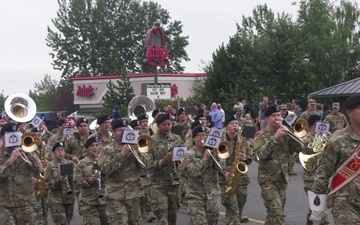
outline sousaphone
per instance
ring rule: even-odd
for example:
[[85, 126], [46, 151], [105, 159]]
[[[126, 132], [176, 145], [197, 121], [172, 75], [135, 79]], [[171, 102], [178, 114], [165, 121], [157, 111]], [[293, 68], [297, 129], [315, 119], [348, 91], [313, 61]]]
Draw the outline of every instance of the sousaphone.
[[138, 116], [144, 113], [148, 115], [148, 124], [151, 124], [153, 121], [152, 112], [156, 107], [155, 103], [148, 97], [143, 95], [139, 95], [139, 96], [134, 97], [130, 102], [128, 106], [128, 115], [131, 120], [133, 120], [137, 119]]
[[25, 94], [20, 93], [16, 93], [7, 97], [4, 106], [6, 112], [9, 117], [16, 122], [28, 122], [32, 120], [35, 116], [37, 111], [37, 108], [35, 103], [32, 98]]

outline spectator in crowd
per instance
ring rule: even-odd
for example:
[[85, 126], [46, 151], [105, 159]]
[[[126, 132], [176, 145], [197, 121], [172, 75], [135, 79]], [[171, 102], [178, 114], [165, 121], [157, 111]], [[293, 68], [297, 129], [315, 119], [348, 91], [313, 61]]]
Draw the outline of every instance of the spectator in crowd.
[[265, 111], [268, 106], [268, 97], [264, 96], [266, 97], [263, 97], [263, 101], [260, 106], [259, 117], [260, 125], [260, 129], [261, 129], [265, 128], [266, 124], [265, 119]]
[[221, 129], [223, 128], [222, 117], [221, 111], [218, 108], [216, 103], [214, 101], [211, 106], [211, 110], [209, 114], [211, 117], [211, 121], [214, 122], [216, 128]]
[[116, 105], [114, 108], [113, 117], [113, 119], [120, 119], [121, 118], [120, 107]]
[[283, 102], [279, 99], [275, 99], [274, 104], [279, 105], [283, 104], [281, 103]]
[[293, 99], [292, 104], [292, 109], [293, 107], [292, 111], [294, 111], [294, 112], [298, 118], [299, 118], [302, 113], [302, 108], [300, 106], [300, 100], [298, 99]]
[[174, 85], [171, 87], [171, 99], [176, 99], [178, 96], [178, 86], [176, 84], [172, 84]]
[[320, 103], [316, 103], [315, 107], [318, 115], [321, 117], [322, 117], [323, 113], [322, 105]]
[[243, 112], [246, 116], [246, 114], [251, 114], [249, 115], [253, 116], [253, 112], [254, 113], [252, 108], [248, 105], [246, 100], [244, 98], [242, 102], [243, 106]]
[[331, 110], [330, 110], [328, 105], [326, 104], [324, 104], [322, 105], [323, 113], [321, 117], [321, 120], [325, 120], [324, 119], [327, 115], [331, 113]]
[[225, 121], [225, 112], [222, 108], [221, 104], [219, 103], [217, 104], [218, 110], [220, 110], [222, 116], [222, 120], [221, 120], [223, 124]]

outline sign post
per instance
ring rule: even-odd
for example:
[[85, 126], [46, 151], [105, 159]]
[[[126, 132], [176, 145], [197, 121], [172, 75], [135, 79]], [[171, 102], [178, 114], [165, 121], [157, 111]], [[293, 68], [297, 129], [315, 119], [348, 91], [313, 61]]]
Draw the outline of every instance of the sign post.
[[163, 67], [169, 64], [169, 52], [167, 47], [166, 46], [166, 42], [165, 35], [163, 30], [158, 23], [156, 26], [150, 29], [146, 32], [146, 35], [145, 42], [147, 46], [145, 56], [144, 62], [153, 67], [154, 67], [154, 83], [157, 84], [158, 82], [158, 71], [157, 66]]

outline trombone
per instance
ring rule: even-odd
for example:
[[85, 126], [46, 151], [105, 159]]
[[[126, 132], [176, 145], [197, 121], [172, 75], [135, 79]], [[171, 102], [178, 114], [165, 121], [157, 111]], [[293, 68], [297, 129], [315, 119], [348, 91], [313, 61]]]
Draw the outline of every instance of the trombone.
[[[148, 153], [153, 144], [153, 142], [150, 136], [148, 135], [140, 135], [138, 138], [137, 142], [137, 146], [138, 150], [141, 154], [146, 153]], [[135, 149], [134, 147], [129, 144], [127, 144], [131, 151], [134, 156], [139, 163], [145, 168], [147, 167], [141, 159], [138, 153]], [[127, 127], [129, 130], [133, 130], [133, 128], [132, 127], [128, 125]]]
[[307, 121], [303, 119], [298, 119], [295, 123], [293, 127], [294, 132], [293, 132], [286, 126], [282, 124], [283, 119], [281, 119], [279, 126], [287, 130], [287, 135], [295, 141], [299, 143], [302, 147], [303, 149], [305, 146], [303, 141], [301, 138], [305, 136], [308, 132], [308, 125], [306, 126]]
[[[232, 144], [228, 141], [224, 140], [220, 142], [218, 148], [216, 150], [220, 159], [227, 159], [230, 155], [230, 149], [232, 148]], [[209, 153], [211, 157], [222, 172], [226, 171], [225, 170], [217, 160], [210, 149], [206, 149]], [[204, 141], [202, 141], [203, 143], [204, 145]]]
[[21, 148], [16, 148], [14, 149], [20, 153], [20, 155], [19, 156], [26, 162], [31, 165], [33, 164], [31, 162], [26, 155], [26, 152], [31, 153], [35, 151], [40, 143], [40, 141], [37, 136], [37, 135], [31, 132], [26, 132], [28, 133], [23, 134], [21, 138]]

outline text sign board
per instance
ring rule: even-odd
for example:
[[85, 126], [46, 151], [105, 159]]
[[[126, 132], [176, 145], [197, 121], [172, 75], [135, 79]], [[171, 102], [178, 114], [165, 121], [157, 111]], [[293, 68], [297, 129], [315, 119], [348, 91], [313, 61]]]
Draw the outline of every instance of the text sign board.
[[161, 83], [157, 84], [147, 84], [146, 87], [146, 96], [153, 100], [153, 101], [159, 99], [171, 99], [171, 84], [169, 83]]

